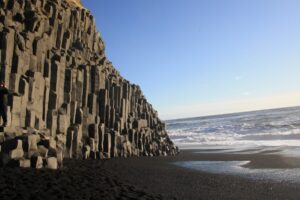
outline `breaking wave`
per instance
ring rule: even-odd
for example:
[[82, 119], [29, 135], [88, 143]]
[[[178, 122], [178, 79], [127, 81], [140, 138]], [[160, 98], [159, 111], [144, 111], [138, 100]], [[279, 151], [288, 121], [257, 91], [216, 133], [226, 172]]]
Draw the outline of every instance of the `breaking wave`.
[[172, 140], [180, 147], [189, 147], [189, 145], [200, 145], [237, 145], [272, 146], [300, 146], [300, 107], [294, 107], [292, 108], [286, 108], [251, 112], [214, 116], [185, 119], [167, 121], [166, 123], [169, 134]]

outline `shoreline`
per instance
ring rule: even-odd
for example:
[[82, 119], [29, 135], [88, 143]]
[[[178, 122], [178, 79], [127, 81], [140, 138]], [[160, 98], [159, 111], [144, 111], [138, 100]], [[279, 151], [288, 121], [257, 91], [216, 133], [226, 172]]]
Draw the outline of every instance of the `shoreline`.
[[[221, 153], [192, 153], [200, 150], [183, 150], [180, 155], [173, 157], [141, 158], [134, 158], [118, 160], [113, 160], [105, 163], [105, 167], [111, 169], [111, 171], [118, 173], [121, 178], [132, 184], [136, 184], [140, 186], [144, 189], [156, 194], [160, 194], [164, 193], [168, 199], [175, 197], [178, 199], [299, 199], [300, 195], [299, 190], [300, 184], [296, 184], [283, 182], [277, 182], [270, 180], [264, 180], [248, 179], [240, 176], [224, 174], [217, 174], [180, 167], [173, 164], [174, 162], [207, 160], [214, 161], [243, 161], [252, 159], [257, 163], [267, 165], [278, 158], [278, 155], [266, 155], [262, 154], [256, 155], [225, 154]], [[284, 167], [277, 162], [274, 166], [275, 168]], [[123, 169], [130, 169], [130, 175], [126, 175], [126, 173]]]
[[[0, 181], [0, 195], [6, 199], [12, 199], [18, 197], [18, 199], [28, 199], [34, 197], [33, 199], [128, 199], [223, 199], [262, 199], [266, 200], [281, 199], [300, 199], [300, 184], [296, 184], [281, 182], [276, 182], [269, 180], [255, 180], [233, 175], [223, 174], [217, 174], [194, 170], [181, 167], [174, 164], [175, 162], [207, 160], [215, 161], [220, 160], [226, 161], [252, 159], [256, 164], [268, 166], [270, 163], [274, 163], [274, 167], [280, 167], [279, 162], [275, 163], [279, 155], [259, 154], [229, 154], [212, 152], [208, 153], [192, 153], [200, 150], [183, 150], [178, 156], [158, 157], [121, 158], [106, 160], [87, 160], [83, 161], [79, 160], [66, 160], [64, 169], [56, 171], [46, 170], [22, 169], [12, 169], [4, 168], [0, 170], [0, 174], [2, 178]], [[289, 166], [285, 163], [285, 167]]]

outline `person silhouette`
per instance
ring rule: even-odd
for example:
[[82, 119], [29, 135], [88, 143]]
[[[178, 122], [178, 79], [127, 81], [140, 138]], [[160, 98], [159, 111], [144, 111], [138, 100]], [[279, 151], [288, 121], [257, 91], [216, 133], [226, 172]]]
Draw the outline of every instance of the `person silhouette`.
[[4, 127], [7, 126], [7, 110], [8, 96], [9, 92], [7, 88], [6, 89], [5, 84], [2, 80], [2, 82], [0, 82], [0, 115], [2, 118], [3, 122], [2, 126]]

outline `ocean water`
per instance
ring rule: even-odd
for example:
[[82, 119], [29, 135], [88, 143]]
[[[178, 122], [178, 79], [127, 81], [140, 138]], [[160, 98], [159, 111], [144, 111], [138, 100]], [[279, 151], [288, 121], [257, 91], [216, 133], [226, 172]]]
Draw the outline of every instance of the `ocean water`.
[[[275, 154], [279, 155], [283, 158], [288, 157], [299, 160], [300, 156], [300, 107], [293, 107], [291, 108], [285, 108], [223, 115], [172, 120], [166, 122], [168, 132], [173, 142], [182, 149], [196, 149], [195, 153], [216, 153], [220, 154], [224, 153], [235, 154]], [[186, 168], [203, 171], [211, 173], [236, 175], [251, 179], [262, 180], [270, 180], [280, 182], [287, 182], [300, 184], [300, 167], [286, 168], [287, 167], [277, 168], [248, 168], [243, 165], [253, 162], [251, 160], [227, 161], [206, 160], [192, 161], [187, 160], [174, 163], [176, 165]]]
[[182, 149], [193, 148], [223, 148], [236, 146], [241, 147], [270, 146], [274, 147], [291, 146], [300, 147], [300, 107], [294, 107], [290, 108], [286, 108], [239, 113], [204, 117], [191, 118], [187, 119], [171, 120], [166, 122], [167, 129], [171, 139]]

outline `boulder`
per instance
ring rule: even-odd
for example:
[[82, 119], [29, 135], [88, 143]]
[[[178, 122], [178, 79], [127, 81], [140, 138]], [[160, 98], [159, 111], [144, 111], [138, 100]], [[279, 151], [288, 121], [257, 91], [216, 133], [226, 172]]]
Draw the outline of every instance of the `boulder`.
[[14, 160], [21, 159], [22, 159], [24, 155], [24, 153], [22, 145], [22, 140], [17, 140], [17, 144], [16, 148], [10, 151], [9, 154], [10, 159], [16, 159]]
[[30, 160], [31, 162], [31, 168], [34, 168], [39, 169], [43, 168], [43, 160], [41, 156], [37, 153], [36, 153], [32, 155]]
[[55, 170], [58, 169], [58, 161], [56, 157], [48, 157], [47, 160], [47, 164], [46, 168], [49, 169]]
[[31, 160], [25, 159], [21, 159], [19, 160], [20, 164], [20, 167], [23, 168], [30, 168], [31, 166]]

